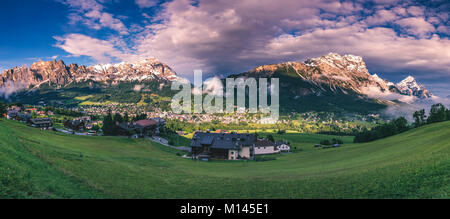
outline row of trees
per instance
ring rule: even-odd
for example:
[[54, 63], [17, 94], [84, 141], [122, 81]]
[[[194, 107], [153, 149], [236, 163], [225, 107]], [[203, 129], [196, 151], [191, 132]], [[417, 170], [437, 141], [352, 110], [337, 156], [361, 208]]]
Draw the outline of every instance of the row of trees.
[[387, 137], [401, 133], [407, 131], [412, 128], [419, 127], [424, 125], [433, 123], [446, 121], [450, 120], [450, 109], [446, 109], [444, 105], [440, 103], [432, 105], [430, 111], [428, 116], [427, 116], [424, 109], [417, 111], [413, 114], [414, 122], [411, 127], [407, 121], [404, 117], [400, 117], [390, 122], [374, 128], [370, 130], [365, 129], [361, 132], [356, 134], [354, 142], [367, 142]]
[[417, 111], [413, 114], [413, 117], [415, 121], [413, 125], [415, 126], [413, 127], [419, 127], [424, 125], [433, 123], [446, 121], [450, 120], [450, 109], [446, 109], [446, 108], [443, 104], [439, 103], [432, 105], [432, 106], [430, 110], [429, 116], [427, 117], [424, 109]]
[[410, 125], [409, 127], [408, 122], [405, 117], [400, 117], [390, 122], [376, 127], [370, 130], [365, 129], [361, 132], [356, 134], [354, 141], [355, 143], [362, 142], [367, 142], [387, 137], [401, 133], [406, 131], [410, 129]]

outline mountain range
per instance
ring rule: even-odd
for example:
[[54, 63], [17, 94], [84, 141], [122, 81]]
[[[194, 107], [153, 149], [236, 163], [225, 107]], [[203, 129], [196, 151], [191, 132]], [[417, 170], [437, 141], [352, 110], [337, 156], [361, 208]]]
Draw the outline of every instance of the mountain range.
[[289, 62], [277, 64], [260, 66], [248, 72], [238, 75], [238, 76], [261, 77], [272, 77], [281, 71], [288, 75], [301, 80], [310, 86], [298, 86], [296, 91], [292, 93], [302, 96], [313, 95], [319, 96], [324, 93], [344, 93], [353, 92], [359, 94], [370, 96], [377, 94], [380, 96], [387, 96], [391, 94], [396, 94], [410, 96], [414, 96], [418, 98], [424, 99], [433, 97], [432, 93], [423, 86], [418, 84], [414, 77], [409, 76], [399, 83], [395, 84], [386, 80], [382, 79], [376, 74], [371, 75], [367, 69], [366, 64], [360, 56], [348, 55], [342, 56], [335, 53], [330, 53], [321, 57], [309, 59], [304, 62]]
[[[330, 53], [321, 57], [309, 59], [304, 62], [289, 62], [259, 66], [247, 72], [229, 76], [233, 77], [275, 77], [280, 78], [280, 103], [284, 111], [337, 111], [341, 112], [352, 111], [365, 112], [379, 110], [390, 104], [395, 104], [432, 98], [433, 94], [411, 76], [396, 84], [380, 78], [377, 74], [370, 74], [362, 57], [351, 55], [341, 55], [334, 53]], [[125, 62], [114, 64], [87, 66], [74, 64], [66, 65], [62, 60], [45, 62], [41, 61], [35, 63], [30, 67], [17, 67], [4, 71], [0, 76], [0, 92], [14, 101], [32, 103], [37, 100], [70, 99], [70, 95], [63, 95], [72, 91], [74, 98], [78, 95], [97, 95], [94, 99], [101, 102], [106, 99], [121, 102], [137, 103], [144, 97], [136, 92], [156, 93], [163, 96], [169, 96], [173, 93], [168, 91], [170, 82], [177, 80], [183, 80], [167, 65], [154, 58], [150, 58], [131, 63]], [[118, 94], [122, 98], [115, 98]], [[136, 86], [140, 87], [136, 91]]]
[[78, 82], [91, 81], [114, 84], [125, 82], [153, 80], [165, 80], [172, 81], [178, 79], [176, 73], [167, 65], [154, 58], [151, 58], [132, 63], [124, 62], [116, 64], [95, 65], [87, 67], [82, 65], [73, 64], [67, 65], [61, 60], [55, 60], [46, 62], [40, 61], [32, 64], [31, 68], [25, 67], [17, 67], [4, 71], [0, 78], [0, 87], [15, 84], [25, 86], [29, 88], [46, 83], [58, 87], [65, 86], [73, 82]]

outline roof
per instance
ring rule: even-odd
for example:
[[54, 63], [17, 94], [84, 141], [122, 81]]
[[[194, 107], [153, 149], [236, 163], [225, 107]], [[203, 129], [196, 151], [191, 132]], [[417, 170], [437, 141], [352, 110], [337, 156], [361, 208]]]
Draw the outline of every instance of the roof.
[[195, 147], [210, 146], [211, 148], [222, 149], [238, 149], [244, 146], [252, 146], [256, 140], [256, 136], [253, 134], [249, 134], [227, 133], [210, 133], [196, 132], [190, 144], [191, 147]]
[[255, 142], [255, 146], [258, 147], [265, 147], [274, 146], [274, 143], [267, 140], [258, 140]]
[[289, 146], [288, 143], [280, 140], [275, 143], [276, 146], [287, 145]]
[[154, 120], [138, 120], [140, 121], [136, 121], [134, 124], [134, 125], [138, 125], [144, 128], [146, 127], [153, 126], [158, 124], [158, 122]]
[[53, 123], [53, 121], [49, 118], [38, 118], [34, 119], [31, 119], [31, 122], [34, 124], [44, 124]]

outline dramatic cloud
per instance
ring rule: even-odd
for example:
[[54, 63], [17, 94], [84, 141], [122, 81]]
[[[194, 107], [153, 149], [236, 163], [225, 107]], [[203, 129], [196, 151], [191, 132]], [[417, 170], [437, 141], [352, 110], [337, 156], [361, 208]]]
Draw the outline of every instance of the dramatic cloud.
[[104, 7], [98, 2], [104, 2], [101, 0], [98, 1], [94, 0], [59, 0], [63, 3], [67, 5], [73, 9], [73, 12], [68, 15], [71, 24], [82, 23], [92, 29], [98, 30], [102, 28], [109, 28], [118, 32], [119, 34], [124, 35], [128, 34], [128, 30], [121, 20], [115, 17], [111, 14], [103, 11]]
[[[323, 1], [284, 1], [273, 3], [267, 2], [263, 4], [257, 1], [199, 1], [198, 5], [191, 5], [190, 1], [181, 0], [168, 3], [160, 17], [164, 22], [147, 26], [151, 29], [136, 41], [138, 54], [155, 56], [167, 62], [179, 72], [190, 75], [193, 69], [201, 69], [213, 73], [234, 73], [248, 70], [258, 65], [286, 61], [298, 61], [326, 54], [330, 51], [360, 55], [369, 63], [382, 69], [389, 69], [390, 72], [414, 69], [438, 71], [442, 74], [448, 74], [450, 63], [449, 54], [443, 51], [450, 51], [449, 39], [432, 34], [436, 31], [433, 25], [424, 19], [424, 8], [415, 6], [408, 7], [396, 6], [389, 9], [384, 8], [367, 12], [360, 4], [346, 2], [342, 3]], [[387, 23], [395, 24], [398, 28], [383, 27]], [[360, 13], [368, 13], [368, 16], [359, 16]]]
[[[98, 60], [105, 60], [109, 57], [120, 59], [131, 59], [125, 55], [134, 54], [133, 58], [155, 57], [168, 64], [178, 73], [184, 76], [191, 76], [194, 69], [202, 69], [205, 73], [217, 75], [244, 72], [259, 65], [289, 61], [300, 61], [332, 52], [362, 56], [368, 65], [372, 73], [385, 73], [402, 75], [407, 71], [420, 79], [440, 78], [446, 80], [450, 80], [450, 42], [448, 36], [450, 32], [448, 10], [444, 7], [429, 8], [409, 1], [396, 1], [374, 0], [372, 6], [361, 1], [301, 0], [259, 1], [253, 0], [199, 0], [194, 2], [189, 0], [173, 0], [158, 7], [158, 12], [150, 16], [144, 13], [138, 15], [147, 20], [143, 24], [130, 26], [129, 32], [137, 33], [130, 36], [109, 37], [103, 40], [98, 40], [102, 43], [100, 52], [90, 51], [84, 46], [68, 45], [67, 41], [60, 38], [59, 47], [74, 55], [86, 55]], [[119, 22], [110, 22], [118, 18], [112, 15], [102, 23], [100, 18], [104, 12], [104, 7], [93, 0], [89, 1], [85, 0], [70, 6], [80, 10], [75, 13], [73, 20], [79, 19], [86, 23], [92, 22], [92, 28], [108, 27], [122, 32], [127, 29]], [[136, 4], [142, 8], [154, 7], [157, 1], [135, 0]]]
[[110, 42], [93, 38], [80, 34], [70, 34], [63, 37], [54, 37], [58, 42], [55, 46], [60, 48], [73, 55], [74, 56], [87, 56], [91, 57], [101, 63], [108, 63], [113, 59], [124, 60], [129, 59], [132, 55], [124, 53], [118, 49]]

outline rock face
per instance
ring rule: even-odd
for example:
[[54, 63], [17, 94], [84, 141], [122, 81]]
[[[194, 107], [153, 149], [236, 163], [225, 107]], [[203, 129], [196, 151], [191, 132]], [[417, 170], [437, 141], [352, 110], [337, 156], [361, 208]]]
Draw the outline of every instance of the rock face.
[[396, 86], [402, 94], [413, 96], [416, 96], [420, 98], [428, 98], [432, 97], [432, 96], [431, 92], [426, 89], [425, 88], [423, 85], [419, 85], [416, 81], [414, 77], [410, 76], [408, 76], [408, 77], [396, 85]]
[[153, 80], [158, 79], [172, 81], [178, 79], [177, 75], [170, 67], [153, 58], [131, 63], [124, 62], [117, 64], [96, 65], [88, 67], [75, 64], [66, 65], [62, 60], [45, 62], [41, 61], [33, 64], [30, 68], [24, 67], [18, 67], [4, 71], [0, 78], [0, 87], [5, 86], [19, 85], [26, 88], [40, 85], [46, 83], [53, 86], [60, 87], [73, 82], [81, 82], [91, 80], [98, 82], [111, 83], [113, 84], [123, 82]]
[[[305, 84], [300, 85], [296, 93], [301, 96], [316, 94], [320, 94], [324, 92], [345, 93], [351, 91], [359, 94], [368, 95], [375, 93], [385, 94], [392, 93], [414, 96], [421, 98], [428, 98], [432, 96], [431, 92], [427, 90], [422, 85], [418, 85], [414, 78], [410, 77], [397, 84], [388, 81], [380, 78], [377, 74], [371, 75], [368, 71], [365, 63], [361, 57], [352, 55], [348, 55], [342, 56], [335, 53], [330, 53], [321, 57], [309, 59], [303, 63], [299, 62], [290, 62], [271, 65], [260, 66], [242, 75], [250, 77], [275, 77], [277, 73], [283, 72], [283, 75], [287, 75], [294, 78], [301, 78]], [[311, 86], [304, 86], [308, 84]]]

